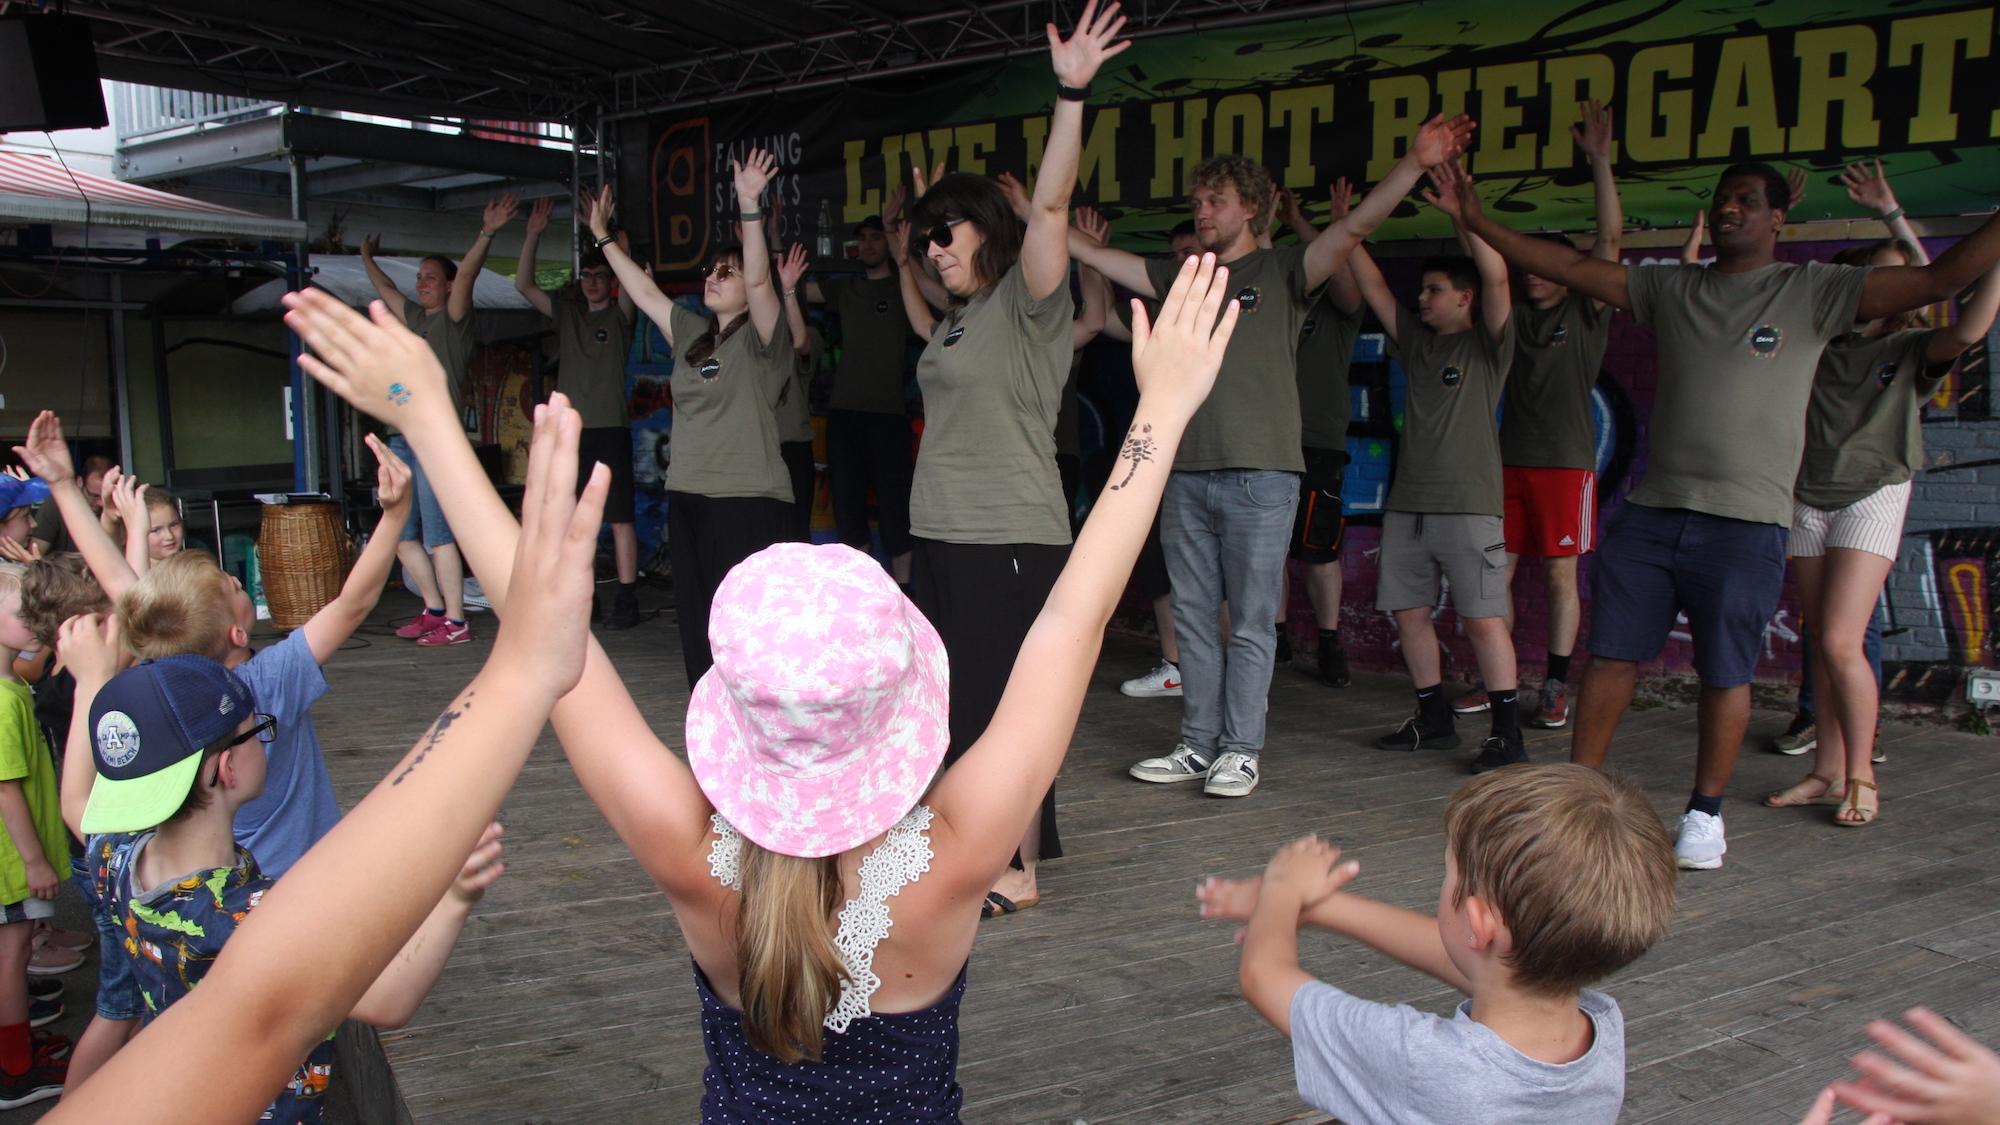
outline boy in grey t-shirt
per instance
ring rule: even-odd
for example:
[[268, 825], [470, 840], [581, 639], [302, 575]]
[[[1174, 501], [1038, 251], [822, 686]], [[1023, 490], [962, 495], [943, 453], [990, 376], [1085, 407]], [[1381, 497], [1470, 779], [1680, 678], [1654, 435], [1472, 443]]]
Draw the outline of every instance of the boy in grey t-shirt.
[[[1281, 847], [1259, 880], [1208, 880], [1197, 892], [1203, 916], [1247, 922], [1239, 981], [1253, 1007], [1293, 1040], [1297, 1087], [1303, 1100], [1351, 1125], [1386, 1123], [1616, 1122], [1624, 1094], [1623, 1016], [1612, 998], [1585, 987], [1635, 960], [1663, 934], [1673, 915], [1676, 869], [1667, 833], [1642, 792], [1583, 767], [1568, 764], [1508, 767], [1468, 783], [1453, 796], [1446, 813], [1446, 868], [1436, 918], [1345, 893], [1360, 866], [1312, 835]], [[1299, 965], [1296, 931], [1302, 924], [1327, 929], [1361, 942], [1468, 994], [1450, 1018], [1362, 999], [1315, 979]]]

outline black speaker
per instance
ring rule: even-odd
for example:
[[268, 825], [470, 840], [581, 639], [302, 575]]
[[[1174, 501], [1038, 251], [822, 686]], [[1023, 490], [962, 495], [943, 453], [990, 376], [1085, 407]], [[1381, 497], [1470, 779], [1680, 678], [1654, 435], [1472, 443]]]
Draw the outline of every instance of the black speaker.
[[0, 131], [94, 128], [109, 124], [100, 82], [89, 20], [79, 16], [19, 14], [0, 18]]

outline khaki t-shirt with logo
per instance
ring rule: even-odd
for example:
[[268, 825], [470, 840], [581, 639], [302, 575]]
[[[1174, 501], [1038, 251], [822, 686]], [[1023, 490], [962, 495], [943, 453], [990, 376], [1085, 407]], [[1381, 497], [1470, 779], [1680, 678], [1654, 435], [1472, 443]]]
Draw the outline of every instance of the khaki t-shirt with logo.
[[1911, 330], [1879, 337], [1843, 336], [1831, 341], [1822, 353], [1808, 408], [1805, 449], [1794, 489], [1798, 501], [1827, 510], [1848, 506], [1885, 487], [1910, 480], [1922, 464], [1921, 409], [1952, 365], [1927, 366], [1924, 357], [1934, 335], [1933, 330]]
[[1073, 302], [1066, 283], [1040, 299], [1032, 298], [1018, 262], [992, 289], [950, 312], [937, 326], [916, 368], [927, 418], [914, 473], [910, 505], [912, 534], [935, 541], [968, 544], [1068, 544], [1072, 537], [1055, 459], [1054, 429], [1071, 358]]
[[826, 303], [841, 319], [841, 350], [828, 405], [831, 409], [902, 415], [906, 413], [904, 381], [909, 322], [902, 301], [898, 278], [893, 272], [887, 278], [847, 277], [823, 279], [818, 285]]
[[1608, 340], [1610, 310], [1584, 294], [1572, 292], [1552, 308], [1541, 309], [1528, 302], [1516, 303], [1512, 316], [1519, 338], [1519, 349], [1507, 385], [1500, 438], [1503, 464], [1516, 466], [1592, 469], [1596, 466], [1596, 432], [1592, 395]]
[[1350, 313], [1339, 308], [1329, 292], [1323, 291], [1311, 305], [1301, 327], [1296, 356], [1296, 381], [1301, 419], [1301, 444], [1306, 448], [1344, 451], [1352, 410], [1349, 373], [1361, 323], [1360, 309]]
[[[1304, 263], [1306, 245], [1294, 245], [1270, 250], [1258, 249], [1229, 263], [1229, 285], [1241, 309], [1213, 389], [1187, 426], [1173, 467], [1177, 472], [1233, 468], [1303, 472], [1297, 375], [1297, 347], [1308, 304]], [[1156, 292], [1164, 297], [1180, 273], [1181, 263], [1168, 259], [1148, 259], [1145, 267]]]
[[1495, 415], [1518, 345], [1513, 316], [1497, 341], [1480, 322], [1467, 331], [1441, 335], [1424, 325], [1412, 310], [1399, 307], [1393, 349], [1404, 367], [1406, 382], [1404, 424], [1386, 509], [1399, 512], [1504, 515], [1504, 491]]
[[[405, 325], [426, 341], [444, 369], [447, 387], [454, 413], [463, 419], [462, 383], [468, 373], [471, 356], [476, 347], [471, 313], [459, 321], [453, 321], [445, 309], [429, 315], [416, 300], [406, 298], [404, 304]], [[385, 427], [392, 436], [402, 431], [392, 424]]]
[[573, 285], [550, 293], [551, 317], [558, 338], [558, 383], [579, 413], [585, 429], [629, 426], [625, 381], [625, 370], [634, 325], [615, 298], [594, 312]]
[[780, 394], [776, 409], [780, 443], [809, 442], [813, 440], [809, 399], [811, 383], [824, 347], [823, 339], [817, 328], [808, 326], [807, 333], [809, 343], [808, 352], [793, 352], [793, 371]]
[[666, 489], [716, 498], [764, 497], [790, 503], [794, 500], [789, 474], [780, 456], [775, 406], [792, 376], [793, 351], [787, 319], [780, 314], [768, 344], [760, 341], [754, 324], [747, 318], [710, 356], [691, 365], [685, 354], [709, 329], [710, 320], [678, 304], [670, 312], [675, 354], [670, 386], [673, 399], [671, 458], [665, 483]]
[[1804, 444], [1806, 410], [1814, 376], [1826, 342], [1851, 330], [1867, 276], [1864, 268], [1817, 263], [1776, 263], [1742, 273], [1723, 273], [1705, 266], [1663, 265], [1632, 267], [1626, 272], [1634, 317], [1657, 334], [1660, 360], [1647, 472], [1629, 499], [1647, 506], [1684, 509], [1753, 522], [1790, 526], [1793, 490]]

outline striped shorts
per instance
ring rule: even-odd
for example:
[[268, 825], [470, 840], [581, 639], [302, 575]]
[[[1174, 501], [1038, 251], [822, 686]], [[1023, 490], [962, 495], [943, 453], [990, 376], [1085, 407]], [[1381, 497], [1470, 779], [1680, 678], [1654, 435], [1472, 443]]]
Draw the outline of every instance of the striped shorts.
[[1886, 486], [1843, 508], [1826, 510], [1795, 501], [1788, 554], [1794, 557], [1815, 557], [1823, 555], [1830, 547], [1857, 550], [1894, 560], [1899, 556], [1903, 527], [1912, 487], [1911, 481]]

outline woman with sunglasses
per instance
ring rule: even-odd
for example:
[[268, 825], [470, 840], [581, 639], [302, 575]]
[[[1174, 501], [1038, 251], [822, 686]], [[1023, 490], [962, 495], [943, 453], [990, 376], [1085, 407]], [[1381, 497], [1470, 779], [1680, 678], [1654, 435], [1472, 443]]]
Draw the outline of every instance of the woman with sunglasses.
[[609, 186], [591, 204], [589, 221], [597, 246], [634, 302], [660, 326], [675, 354], [670, 386], [673, 403], [672, 458], [666, 474], [668, 546], [687, 681], [691, 688], [712, 663], [708, 634], [709, 609], [716, 588], [734, 565], [759, 550], [789, 537], [794, 506], [791, 478], [781, 455], [775, 408], [792, 377], [793, 347], [773, 278], [758, 200], [776, 169], [774, 156], [759, 148], [731, 165], [739, 208], [741, 245], [718, 251], [704, 275], [703, 302], [712, 314], [707, 319], [670, 300], [617, 242], [609, 227], [614, 205]]
[[[922, 255], [951, 299], [943, 319], [933, 319], [913, 268], [899, 269], [907, 309], [916, 332], [929, 340], [916, 371], [927, 418], [912, 485], [912, 598], [941, 634], [951, 665], [949, 764], [970, 747], [991, 722], [1021, 645], [1068, 558], [1071, 533], [1053, 437], [1071, 359], [1073, 306], [1069, 290], [1068, 203], [1077, 172], [1087, 85], [1103, 63], [1130, 44], [1116, 41], [1124, 22], [1116, 2], [1099, 9], [1092, 0], [1067, 41], [1050, 29], [1050, 54], [1058, 85], [1043, 164], [1023, 229], [1001, 187], [985, 177], [959, 173], [939, 176], [927, 189], [918, 175], [919, 196], [906, 222], [898, 215], [889, 243], [902, 268], [913, 252]], [[988, 895], [989, 913], [1009, 913], [1039, 901], [1036, 861], [1060, 855], [1052, 787], [1022, 839], [1018, 868], [1009, 867]]]

